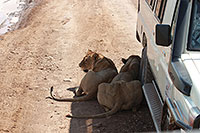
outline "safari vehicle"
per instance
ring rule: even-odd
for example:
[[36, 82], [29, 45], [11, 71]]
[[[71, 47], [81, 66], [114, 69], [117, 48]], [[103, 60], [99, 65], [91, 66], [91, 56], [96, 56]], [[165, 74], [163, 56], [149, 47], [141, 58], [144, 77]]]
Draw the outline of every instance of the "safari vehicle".
[[157, 131], [180, 129], [187, 130], [200, 129], [200, 0], [138, 0], [138, 16], [136, 32], [136, 36], [143, 46], [141, 65], [140, 76], [143, 86], [143, 91], [155, 126]]

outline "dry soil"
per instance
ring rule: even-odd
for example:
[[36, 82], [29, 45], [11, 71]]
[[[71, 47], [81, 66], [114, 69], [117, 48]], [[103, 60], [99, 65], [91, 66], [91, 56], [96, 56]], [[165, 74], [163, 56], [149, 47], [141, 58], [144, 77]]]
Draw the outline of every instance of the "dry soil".
[[0, 37], [0, 128], [0, 132], [27, 133], [79, 133], [95, 133], [99, 132], [104, 133], [117, 133], [144, 132], [155, 131], [147, 106], [144, 102], [137, 114], [130, 111], [122, 111], [108, 118], [94, 119], [69, 119], [64, 116], [69, 113], [76, 114], [93, 114], [105, 112], [95, 100], [85, 102], [69, 103], [62, 103], [53, 101], [45, 98], [49, 95], [50, 86], [54, 86], [56, 95], [62, 97], [73, 97], [73, 93], [68, 89], [78, 86], [84, 74], [81, 70], [78, 65], [89, 48], [90, 49], [96, 51], [113, 60], [119, 70], [122, 65], [121, 58], [136, 54], [140, 55], [142, 47], [137, 41], [135, 37], [136, 22], [137, 20], [136, 0], [44, 0], [37, 0], [41, 3], [34, 8], [32, 12], [28, 17], [26, 22], [23, 22], [21, 28]]

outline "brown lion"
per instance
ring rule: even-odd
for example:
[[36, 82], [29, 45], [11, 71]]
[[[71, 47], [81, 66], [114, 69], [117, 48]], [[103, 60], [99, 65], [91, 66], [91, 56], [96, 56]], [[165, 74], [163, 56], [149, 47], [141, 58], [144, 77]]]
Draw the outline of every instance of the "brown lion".
[[92, 118], [105, 117], [113, 114], [120, 110], [127, 110], [132, 109], [135, 111], [137, 110], [141, 103], [143, 98], [142, 89], [140, 81], [136, 79], [138, 79], [140, 63], [140, 57], [138, 56], [130, 56], [127, 60], [123, 59], [122, 60], [123, 63], [125, 63], [122, 67], [119, 74], [113, 79], [111, 83], [103, 83], [98, 86], [98, 90], [97, 97], [99, 104], [103, 106], [106, 112], [101, 114], [91, 115], [79, 116], [75, 116], [67, 115], [67, 117], [78, 118]]
[[139, 75], [140, 63], [141, 58], [139, 56], [135, 55], [132, 55], [127, 58], [129, 59], [126, 59], [122, 58], [122, 62], [125, 64], [121, 67], [119, 74], [117, 76], [116, 75], [112, 81], [112, 83], [117, 81], [121, 81], [122, 80], [127, 82], [138, 79]]
[[98, 85], [102, 83], [110, 83], [112, 80], [118, 73], [116, 68], [115, 65], [112, 60], [98, 53], [88, 50], [87, 54], [86, 55], [80, 63], [79, 65], [85, 73], [86, 72], [87, 72], [81, 81], [80, 85], [78, 89], [75, 94], [76, 96], [80, 96], [79, 97], [71, 98], [60, 99], [53, 96], [52, 91], [53, 93], [53, 88], [52, 86], [50, 91], [51, 99], [58, 101], [74, 102], [77, 101], [84, 101], [89, 100], [96, 97], [97, 95]]

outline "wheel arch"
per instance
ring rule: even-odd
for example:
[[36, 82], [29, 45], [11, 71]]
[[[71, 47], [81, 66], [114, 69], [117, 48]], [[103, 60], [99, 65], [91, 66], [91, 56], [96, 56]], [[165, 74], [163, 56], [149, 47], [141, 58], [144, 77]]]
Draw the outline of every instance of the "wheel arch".
[[143, 32], [142, 37], [142, 43], [143, 47], [146, 47], [147, 45], [147, 38], [145, 32]]

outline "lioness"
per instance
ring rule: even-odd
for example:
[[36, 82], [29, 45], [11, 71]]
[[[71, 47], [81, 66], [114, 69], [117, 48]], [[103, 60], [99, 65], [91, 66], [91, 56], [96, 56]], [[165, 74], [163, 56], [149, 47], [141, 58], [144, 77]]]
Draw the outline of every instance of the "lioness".
[[140, 62], [141, 58], [140, 57], [135, 55], [132, 55], [127, 58], [129, 59], [126, 59], [122, 58], [122, 61], [124, 64], [120, 70], [119, 74], [117, 76], [116, 75], [112, 81], [112, 83], [118, 81], [122, 80], [127, 82], [138, 79], [139, 75]]
[[[52, 86], [50, 91], [51, 99], [53, 99], [57, 101], [68, 101], [66, 102], [82, 101], [89, 100], [96, 97], [97, 95], [98, 85], [102, 83], [110, 83], [112, 80], [118, 73], [114, 63], [113, 63], [111, 59], [107, 58], [104, 56], [98, 53], [88, 50], [87, 54], [86, 55], [80, 63], [79, 65], [86, 74], [81, 81], [80, 85], [75, 95], [81, 97], [71, 98], [59, 99], [54, 97], [52, 93], [53, 89], [53, 87]], [[82, 94], [86, 94], [82, 96], [81, 96]]]
[[138, 56], [130, 56], [127, 60], [123, 59], [121, 61], [125, 63], [121, 69], [119, 74], [113, 79], [111, 83], [103, 83], [98, 86], [98, 90], [97, 97], [99, 104], [103, 106], [106, 112], [101, 114], [93, 115], [79, 116], [75, 116], [67, 115], [67, 117], [80, 118], [90, 118], [105, 117], [113, 114], [120, 110], [128, 110], [132, 108], [135, 112], [136, 111], [142, 101], [143, 97], [142, 91], [141, 84], [139, 80], [134, 80], [138, 78], [138, 75], [140, 63], [140, 57]]

